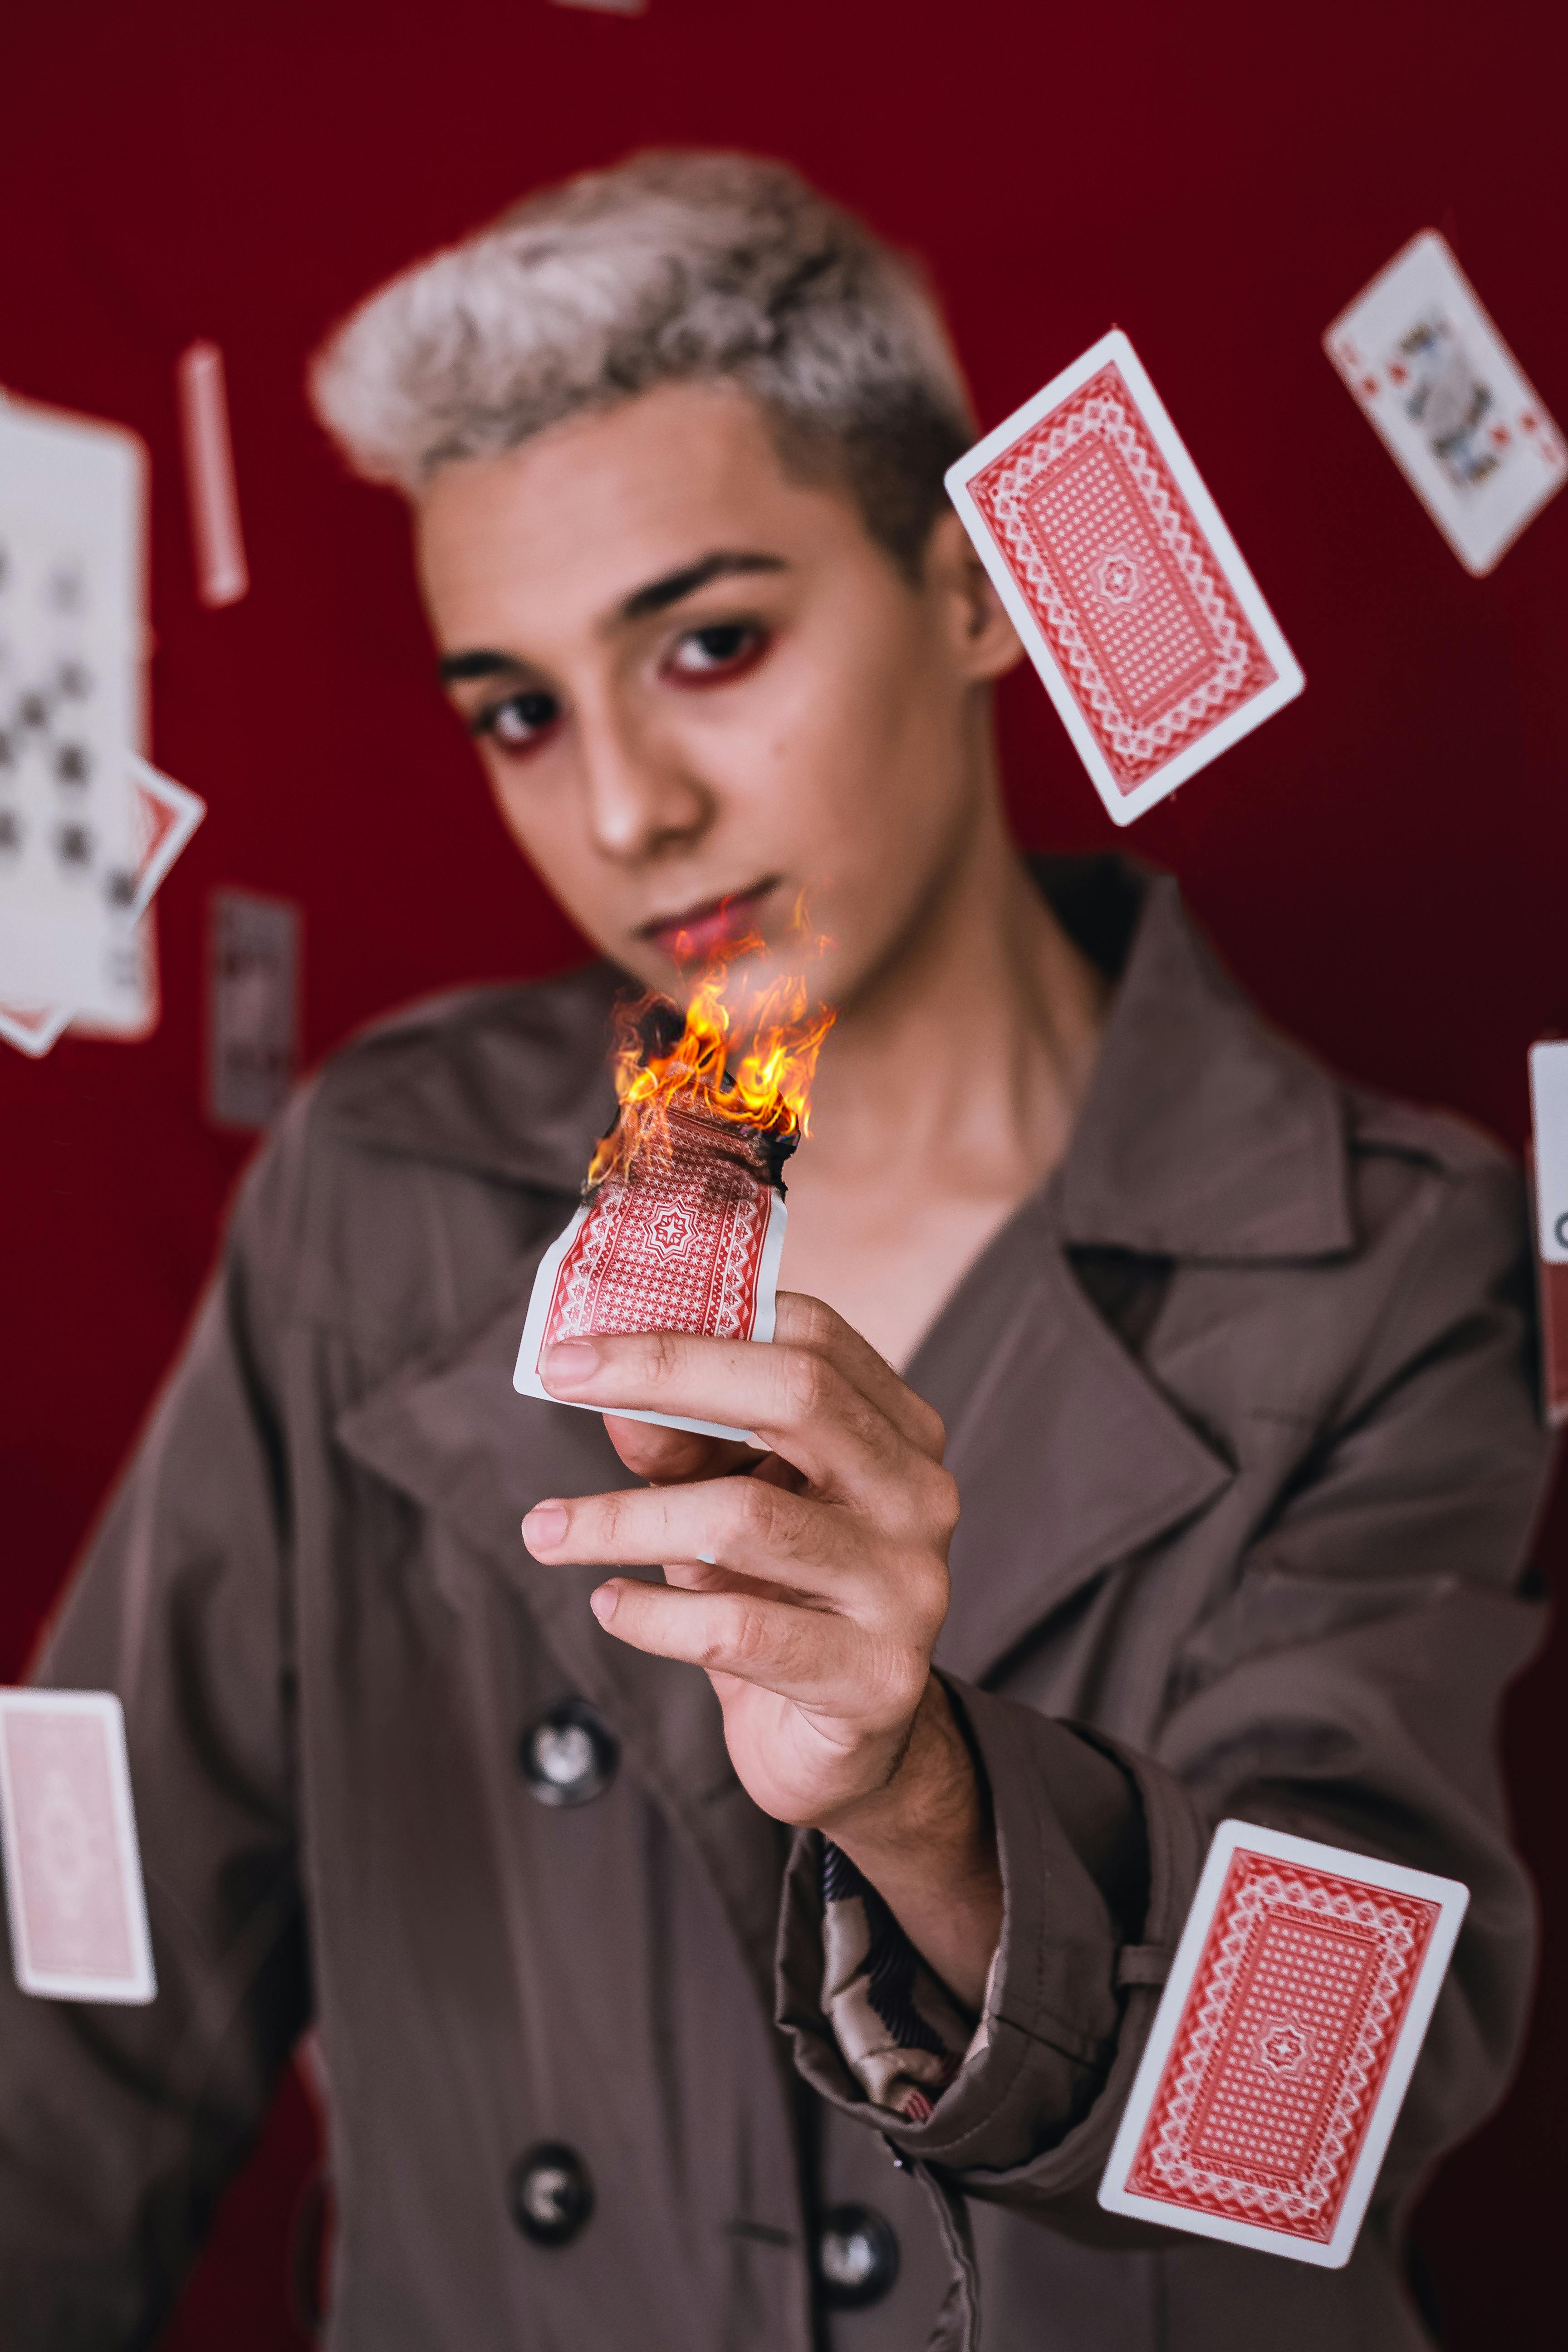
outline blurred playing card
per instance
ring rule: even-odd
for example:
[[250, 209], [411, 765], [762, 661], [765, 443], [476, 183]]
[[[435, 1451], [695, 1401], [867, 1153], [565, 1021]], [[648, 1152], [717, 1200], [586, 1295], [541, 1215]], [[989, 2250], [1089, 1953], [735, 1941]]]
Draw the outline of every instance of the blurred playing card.
[[69, 1026], [70, 1011], [56, 1007], [0, 1007], [0, 1037], [30, 1058], [39, 1058], [47, 1053]]
[[289, 902], [231, 888], [213, 892], [209, 913], [208, 1115], [216, 1125], [242, 1129], [264, 1128], [281, 1108], [292, 1082], [297, 1046], [300, 909]]
[[155, 932], [148, 917], [154, 894], [205, 814], [205, 804], [196, 794], [161, 773], [134, 752], [127, 755], [132, 792], [131, 886], [124, 910], [132, 928], [126, 948], [135, 982], [113, 1019], [76, 1017], [68, 1008], [0, 1007], [0, 1036], [34, 1058], [47, 1053], [68, 1025], [82, 1034], [123, 1038], [145, 1034], [156, 1023], [158, 1003]]
[[1529, 1055], [1538, 1247], [1543, 1264], [1568, 1265], [1568, 1039], [1541, 1041], [1531, 1045]]
[[[672, 1108], [668, 1114], [669, 1152], [640, 1156], [630, 1173], [607, 1176], [545, 1255], [537, 1273], [514, 1375], [516, 1391], [552, 1401], [538, 1373], [542, 1350], [558, 1339], [595, 1333], [668, 1331], [743, 1340], [770, 1341], [774, 1327], [776, 1283], [786, 1221], [785, 1204], [776, 1186], [745, 1157], [734, 1130]], [[628, 1412], [622, 1416], [719, 1436], [744, 1439], [748, 1432], [730, 1425], [647, 1412]]]
[[1417, 2056], [1469, 1896], [1459, 1883], [1234, 1820], [1216, 1830], [1099, 2193], [1105, 2210], [1331, 2268], [1348, 2262]]
[[1300, 693], [1304, 677], [1126, 335], [1113, 330], [962, 458], [945, 477], [949, 492], [1113, 821], [1125, 825]]
[[144, 454], [135, 436], [119, 428], [0, 399], [0, 1003], [58, 1005], [112, 1023], [135, 1014], [137, 966], [131, 942], [134, 817], [123, 756], [141, 738]]
[[121, 1704], [113, 1694], [0, 1689], [0, 1830], [14, 1968], [17, 1984], [25, 1993], [64, 2000], [145, 2004], [156, 1991], [131, 1790]]
[[197, 341], [182, 352], [175, 369], [193, 542], [199, 596], [210, 607], [222, 607], [244, 598], [249, 584], [238, 503], [222, 352], [210, 341]]
[[1536, 1241], [1543, 1401], [1547, 1423], [1554, 1428], [1568, 1423], [1568, 1038], [1536, 1042], [1529, 1053], [1531, 1110], [1531, 1180]]
[[1442, 237], [1429, 229], [1414, 237], [1325, 332], [1324, 349], [1461, 562], [1476, 576], [1484, 576], [1568, 476], [1568, 455], [1557, 428], [1506, 346]]

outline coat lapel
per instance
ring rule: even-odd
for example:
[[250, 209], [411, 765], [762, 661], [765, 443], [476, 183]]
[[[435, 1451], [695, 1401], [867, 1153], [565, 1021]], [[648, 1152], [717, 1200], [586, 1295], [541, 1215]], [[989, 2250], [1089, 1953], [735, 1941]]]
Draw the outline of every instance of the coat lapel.
[[447, 1361], [407, 1368], [339, 1418], [338, 1439], [355, 1460], [452, 1526], [519, 1593], [564, 1675], [615, 1732], [633, 1769], [689, 1839], [727, 1911], [771, 2014], [773, 1955], [783, 1854], [780, 1832], [747, 1797], [730, 1763], [718, 1702], [704, 1673], [629, 1649], [597, 1626], [586, 1601], [602, 1570], [545, 1567], [531, 1559], [521, 1538], [520, 1521], [532, 1504], [552, 1494], [587, 1493], [634, 1484], [613, 1450], [598, 1415], [517, 1395], [510, 1377], [537, 1257], [531, 1254], [508, 1282], [506, 1304]]
[[952, 1601], [937, 1653], [937, 1664], [970, 1681], [984, 1681], [1030, 1633], [1099, 1571], [1206, 1507], [1229, 1483], [1234, 1472], [1150, 1381], [1086, 1297], [1063, 1253], [1059, 1230], [1060, 1187], [1053, 1181], [1011, 1221], [963, 1285], [910, 1367], [910, 1382], [942, 1412], [948, 1430], [947, 1462], [959, 1482], [963, 1509], [952, 1552]]

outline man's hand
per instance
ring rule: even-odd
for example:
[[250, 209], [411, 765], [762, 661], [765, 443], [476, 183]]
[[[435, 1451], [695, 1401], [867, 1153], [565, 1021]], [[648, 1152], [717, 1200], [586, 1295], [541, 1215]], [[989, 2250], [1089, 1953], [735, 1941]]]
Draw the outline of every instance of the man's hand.
[[672, 1412], [749, 1428], [769, 1450], [760, 1461], [745, 1448], [645, 1423], [606, 1418], [611, 1437], [626, 1465], [654, 1482], [649, 1488], [540, 1503], [522, 1524], [526, 1543], [540, 1560], [614, 1567], [661, 1564], [667, 1584], [614, 1577], [591, 1597], [601, 1624], [637, 1648], [705, 1667], [723, 1707], [727, 1744], [739, 1778], [764, 1811], [829, 1833], [879, 1889], [913, 1940], [962, 1999], [977, 2009], [1000, 1925], [1000, 1885], [986, 1808], [971, 1758], [929, 1661], [948, 1605], [947, 1550], [957, 1516], [957, 1488], [943, 1466], [941, 1419], [825, 1304], [783, 1292], [771, 1346], [647, 1334], [556, 1343], [542, 1366], [545, 1386], [572, 1402]]

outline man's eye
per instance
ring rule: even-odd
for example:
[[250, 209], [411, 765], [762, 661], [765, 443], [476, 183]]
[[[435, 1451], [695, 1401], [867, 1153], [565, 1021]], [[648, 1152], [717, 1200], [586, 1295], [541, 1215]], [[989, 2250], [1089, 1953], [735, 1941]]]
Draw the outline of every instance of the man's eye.
[[750, 667], [766, 647], [766, 633], [753, 622], [712, 624], [681, 635], [665, 662], [666, 674], [686, 683], [705, 683], [732, 677]]
[[560, 704], [552, 695], [536, 691], [524, 691], [482, 711], [473, 719], [471, 731], [477, 736], [487, 735], [505, 750], [529, 749], [553, 727], [560, 715]]

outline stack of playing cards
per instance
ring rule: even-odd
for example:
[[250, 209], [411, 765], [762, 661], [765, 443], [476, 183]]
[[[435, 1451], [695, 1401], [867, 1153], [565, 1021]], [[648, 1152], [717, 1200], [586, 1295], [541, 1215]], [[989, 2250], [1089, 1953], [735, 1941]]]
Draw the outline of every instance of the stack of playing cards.
[[1301, 692], [1303, 675], [1125, 334], [1110, 331], [959, 461], [947, 474], [948, 491], [1106, 806], [1117, 824], [1131, 822]]
[[1458, 1883], [1237, 1821], [1225, 1822], [1214, 1839], [1099, 2194], [1106, 2210], [1329, 2268], [1348, 2262], [1423, 2041], [1469, 1896]]
[[1323, 341], [1330, 358], [1459, 560], [1474, 575], [1484, 576], [1568, 476], [1568, 455], [1562, 437], [1439, 235], [1428, 230], [1415, 237], [1328, 330]]
[[14, 1969], [18, 1987], [29, 1995], [71, 2000], [144, 2004], [156, 1993], [142, 1877], [137, 1845], [121, 1704], [113, 1694], [0, 1689], [0, 1839]]
[[1568, 1039], [1537, 1042], [1529, 1055], [1532, 1133], [1532, 1173], [1540, 1308], [1543, 1400], [1547, 1422], [1555, 1428], [1568, 1423]]
[[[539, 1371], [543, 1350], [557, 1340], [593, 1334], [666, 1331], [742, 1340], [770, 1341], [773, 1333], [777, 1275], [786, 1223], [780, 1170], [795, 1140], [717, 1117], [699, 1099], [675, 1096], [665, 1109], [658, 1145], [645, 1145], [598, 1184], [540, 1264], [513, 1379], [519, 1392], [549, 1399]], [[717, 1436], [745, 1440], [749, 1433], [728, 1425], [639, 1411], [621, 1416]]]

